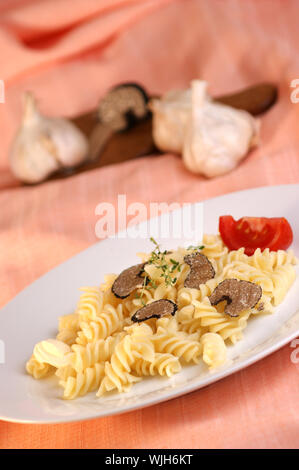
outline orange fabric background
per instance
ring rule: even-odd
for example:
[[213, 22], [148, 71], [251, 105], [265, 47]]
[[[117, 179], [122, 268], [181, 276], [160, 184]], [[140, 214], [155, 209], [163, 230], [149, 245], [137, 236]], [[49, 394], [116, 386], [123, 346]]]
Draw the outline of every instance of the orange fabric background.
[[[297, 22], [299, 6], [297, 1], [178, 0], [114, 0], [109, 2], [90, 0], [68, 0], [20, 1], [10, 0], [0, 6], [0, 74], [6, 85], [6, 103], [0, 105], [1, 140], [0, 161], [0, 306], [4, 304], [35, 279], [53, 267], [96, 241], [94, 208], [101, 201], [116, 202], [117, 194], [126, 194], [128, 203], [138, 201], [184, 202], [202, 200], [224, 193], [257, 186], [299, 182], [299, 137], [298, 128], [299, 106], [290, 102], [290, 81], [298, 77], [299, 63], [297, 52], [298, 39]], [[279, 85], [279, 103], [262, 118], [261, 145], [231, 174], [211, 180], [190, 174], [184, 167], [180, 158], [170, 155], [152, 158], [148, 157], [80, 174], [69, 179], [52, 181], [36, 187], [16, 187], [8, 165], [9, 146], [21, 116], [21, 92], [27, 89], [34, 90], [43, 111], [49, 114], [73, 115], [93, 107], [113, 83], [130, 80], [139, 81], [152, 93], [159, 93], [174, 87], [186, 86], [193, 77], [200, 77], [209, 81], [212, 94], [220, 94], [262, 81], [273, 81]], [[299, 447], [299, 366], [291, 362], [290, 355], [293, 349], [288, 346], [250, 367], [204, 389], [159, 405], [125, 414], [86, 422], [61, 425], [25, 425], [0, 422], [0, 448], [176, 448], [233, 447], [260, 448]]]

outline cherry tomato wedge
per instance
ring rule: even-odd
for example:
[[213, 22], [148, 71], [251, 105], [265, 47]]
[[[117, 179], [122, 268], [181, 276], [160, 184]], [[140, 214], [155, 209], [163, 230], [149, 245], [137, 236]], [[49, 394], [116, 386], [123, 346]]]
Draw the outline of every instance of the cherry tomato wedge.
[[271, 251], [286, 250], [291, 244], [293, 240], [293, 233], [289, 222], [283, 217], [277, 218], [255, 217], [246, 217], [236, 220], [230, 215], [219, 217], [219, 231], [223, 241], [230, 250], [236, 250], [244, 246], [246, 255], [252, 255], [258, 247], [263, 251], [265, 248], [269, 248]]

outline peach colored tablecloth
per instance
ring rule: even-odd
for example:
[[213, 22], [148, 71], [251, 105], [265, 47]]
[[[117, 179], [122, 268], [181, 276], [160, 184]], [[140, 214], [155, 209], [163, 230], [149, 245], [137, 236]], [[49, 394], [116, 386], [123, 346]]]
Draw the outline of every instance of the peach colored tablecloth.
[[[126, 194], [128, 202], [141, 201], [187, 202], [201, 200], [232, 191], [264, 185], [299, 182], [299, 105], [290, 102], [290, 81], [298, 77], [299, 63], [297, 51], [299, 35], [297, 25], [299, 6], [297, 1], [177, 0], [116, 0], [106, 1], [84, 0], [10, 1], [0, 4], [0, 74], [6, 85], [6, 103], [0, 105], [1, 140], [0, 155], [0, 306], [4, 304], [29, 283], [56, 265], [95, 242], [95, 207], [100, 201], [116, 202], [117, 194]], [[113, 83], [128, 80], [140, 81], [154, 94], [173, 87], [186, 86], [194, 76], [209, 80], [212, 93], [219, 94], [261, 81], [275, 81], [279, 86], [280, 96], [278, 104], [262, 120], [261, 145], [231, 174], [212, 180], [206, 180], [191, 174], [184, 168], [180, 158], [170, 155], [153, 158], [148, 157], [78, 175], [66, 180], [52, 181], [36, 187], [7, 187], [14, 182], [8, 166], [8, 148], [20, 118], [20, 93], [29, 88], [34, 90], [44, 111], [50, 114], [71, 115], [91, 108]], [[80, 423], [46, 426], [13, 424], [0, 422], [0, 448], [179, 448], [230, 447], [262, 448], [299, 447], [299, 366], [291, 362], [290, 355], [293, 349], [288, 345], [260, 362], [200, 391], [156, 406], [122, 415]]]

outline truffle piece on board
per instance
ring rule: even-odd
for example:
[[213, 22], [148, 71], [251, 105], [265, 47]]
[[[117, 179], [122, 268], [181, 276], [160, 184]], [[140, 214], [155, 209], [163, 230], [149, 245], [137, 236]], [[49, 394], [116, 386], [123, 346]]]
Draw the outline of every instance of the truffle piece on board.
[[195, 252], [184, 257], [184, 262], [190, 266], [190, 271], [184, 283], [184, 287], [198, 289], [201, 284], [205, 284], [208, 280], [215, 277], [215, 271], [211, 263], [206, 256], [199, 252]]
[[141, 322], [147, 320], [151, 318], [159, 318], [163, 317], [167, 315], [174, 315], [178, 308], [176, 304], [170, 300], [165, 299], [161, 299], [150, 303], [135, 312], [135, 313], [131, 318], [133, 322]]
[[144, 270], [145, 263], [141, 263], [130, 267], [122, 271], [119, 276], [115, 280], [111, 289], [114, 295], [119, 298], [123, 299], [127, 297], [137, 288], [142, 286], [144, 282], [144, 277], [141, 276]]
[[101, 123], [107, 126], [117, 132], [124, 131], [130, 128], [137, 122], [147, 117], [149, 113], [149, 109], [147, 105], [148, 101], [148, 97], [146, 92], [140, 85], [133, 83], [125, 83], [115, 87], [108, 92], [99, 103], [98, 110], [98, 117]]
[[261, 298], [262, 294], [262, 288], [257, 284], [247, 281], [235, 279], [226, 279], [217, 286], [209, 298], [211, 305], [216, 305], [222, 301], [226, 300], [227, 302], [224, 312], [232, 317], [237, 317], [240, 313], [246, 309], [255, 307], [255, 306]]

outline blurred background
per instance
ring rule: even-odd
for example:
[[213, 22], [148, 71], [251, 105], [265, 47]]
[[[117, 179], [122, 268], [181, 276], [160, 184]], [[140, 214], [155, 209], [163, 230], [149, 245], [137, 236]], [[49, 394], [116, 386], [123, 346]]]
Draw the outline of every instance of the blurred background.
[[33, 91], [42, 111], [48, 115], [73, 117], [95, 108], [99, 101], [113, 85], [128, 81], [139, 82], [151, 94], [158, 95], [175, 88], [186, 88], [193, 78], [207, 79], [212, 96], [221, 95], [263, 82], [272, 82], [278, 86], [280, 98], [278, 105], [263, 120], [263, 152], [285, 149], [298, 142], [298, 133], [291, 131], [295, 126], [299, 106], [290, 106], [290, 81], [295, 79], [298, 68], [298, 55], [296, 49], [298, 4], [296, 0], [249, 1], [227, 0], [56, 0], [3, 0], [0, 6], [0, 35], [1, 51], [0, 64], [1, 78], [5, 84], [5, 103], [0, 106], [1, 137], [0, 160], [0, 188], [5, 187], [13, 182], [8, 166], [8, 152], [14, 135], [20, 123], [22, 111], [22, 93], [27, 90]]

